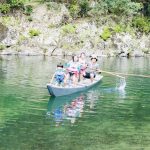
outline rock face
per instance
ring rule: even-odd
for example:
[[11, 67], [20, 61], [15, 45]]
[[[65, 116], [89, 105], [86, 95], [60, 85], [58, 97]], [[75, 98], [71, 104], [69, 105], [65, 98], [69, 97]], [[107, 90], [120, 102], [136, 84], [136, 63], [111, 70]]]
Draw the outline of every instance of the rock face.
[[0, 42], [4, 39], [6, 38], [7, 34], [8, 28], [1, 23], [0, 24]]
[[[0, 23], [0, 44], [7, 48], [3, 50], [0, 46], [0, 54], [11, 55], [9, 54], [28, 55], [49, 55], [47, 56], [56, 55], [70, 55], [76, 53], [84, 52], [88, 55], [95, 53], [99, 56], [118, 56], [122, 57], [135, 56], [139, 57], [140, 56], [144, 56], [145, 53], [150, 55], [150, 35], [134, 36], [130, 34], [125, 32], [118, 33], [114, 33], [106, 40], [102, 40], [101, 36], [103, 32], [105, 25], [101, 26], [97, 26], [95, 22], [87, 20], [78, 20], [73, 22], [70, 16], [67, 8], [63, 5], [52, 2], [49, 7], [43, 4], [38, 6], [33, 9], [33, 13], [31, 15], [32, 21], [28, 20], [27, 16], [23, 15], [18, 21], [17, 18], [13, 18], [14, 24], [12, 20], [10, 24], [7, 24], [7, 27]], [[35, 32], [40, 32], [36, 35], [30, 35], [31, 30]], [[69, 22], [69, 26], [65, 25]]]

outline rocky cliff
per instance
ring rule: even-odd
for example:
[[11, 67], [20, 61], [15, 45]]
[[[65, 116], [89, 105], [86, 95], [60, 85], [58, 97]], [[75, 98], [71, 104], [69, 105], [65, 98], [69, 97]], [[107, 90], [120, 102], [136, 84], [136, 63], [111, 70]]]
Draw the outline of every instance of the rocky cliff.
[[[53, 3], [52, 8], [48, 8], [48, 6], [43, 4], [37, 6], [33, 8], [33, 13], [29, 16], [25, 15], [21, 12], [17, 14], [13, 15], [3, 16], [0, 17], [0, 54], [3, 55], [13, 54], [18, 55], [49, 55], [47, 56], [56, 55], [70, 55], [73, 53], [79, 53], [83, 51], [90, 55], [93, 53], [95, 53], [100, 56], [119, 56], [123, 57], [132, 56], [142, 56], [150, 54], [150, 35], [147, 35], [139, 33], [134, 34], [131, 32], [114, 32], [110, 25], [111, 21], [104, 22], [103, 24], [98, 25], [94, 20], [86, 18], [82, 19], [78, 19], [75, 21], [72, 19], [67, 9], [64, 5], [60, 4]], [[111, 33], [107, 39], [102, 38], [106, 26]]]

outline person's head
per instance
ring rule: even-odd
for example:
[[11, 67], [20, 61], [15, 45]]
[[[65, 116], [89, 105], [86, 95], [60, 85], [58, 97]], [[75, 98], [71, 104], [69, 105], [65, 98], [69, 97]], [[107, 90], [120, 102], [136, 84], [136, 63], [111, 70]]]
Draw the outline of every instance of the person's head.
[[60, 62], [58, 65], [57, 63], [57, 68], [60, 69], [64, 68], [63, 67], [63, 66]]
[[77, 55], [73, 55], [72, 58], [73, 63], [74, 62], [78, 62], [79, 59]]
[[91, 57], [91, 60], [93, 63], [98, 61], [98, 60], [97, 56], [93, 54]]
[[80, 58], [84, 59], [86, 55], [85, 54], [83, 51], [80, 55]]

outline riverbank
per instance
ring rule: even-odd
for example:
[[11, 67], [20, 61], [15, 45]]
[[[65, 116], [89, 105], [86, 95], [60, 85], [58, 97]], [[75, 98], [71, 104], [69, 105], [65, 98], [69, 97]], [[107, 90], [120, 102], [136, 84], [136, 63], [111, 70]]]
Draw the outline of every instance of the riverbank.
[[[1, 15], [0, 20], [0, 55], [20, 55], [33, 56], [44, 55], [48, 56], [57, 55], [71, 55], [74, 53], [79, 53], [84, 51], [88, 55], [92, 55], [90, 54], [95, 53], [99, 56], [114, 57], [112, 56], [127, 57], [133, 57], [150, 56], [150, 34], [141, 33], [130, 27], [126, 24], [125, 26], [117, 22], [118, 17], [113, 15], [102, 16], [98, 21], [90, 17], [76, 19], [74, 20], [71, 16], [68, 10], [64, 4], [51, 3], [53, 7], [49, 8], [47, 4], [35, 5], [33, 8], [33, 12], [29, 16], [25, 14], [20, 11], [17, 11], [13, 14], [5, 15]], [[120, 18], [120, 20], [127, 22], [129, 18]]]

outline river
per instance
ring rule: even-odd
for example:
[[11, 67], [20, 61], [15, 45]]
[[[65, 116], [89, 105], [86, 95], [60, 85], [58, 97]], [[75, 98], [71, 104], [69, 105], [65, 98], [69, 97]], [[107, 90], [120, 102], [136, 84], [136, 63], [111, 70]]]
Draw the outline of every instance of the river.
[[[1, 56], [0, 59], [0, 150], [150, 150], [150, 79], [131, 76], [126, 76], [126, 86], [124, 90], [117, 90], [116, 87], [120, 82], [119, 78], [115, 76], [104, 74], [104, 77], [101, 83], [90, 89], [84, 92], [56, 98], [50, 97], [46, 88], [46, 85], [54, 72], [56, 65], [60, 60], [56, 58], [45, 57]], [[150, 74], [150, 57], [145, 58], [99, 58], [99, 63], [102, 69], [108, 71], [113, 71], [126, 73], [143, 74]], [[70, 105], [74, 105], [74, 109], [71, 108]], [[69, 111], [66, 111], [66, 107], [68, 107]]]

